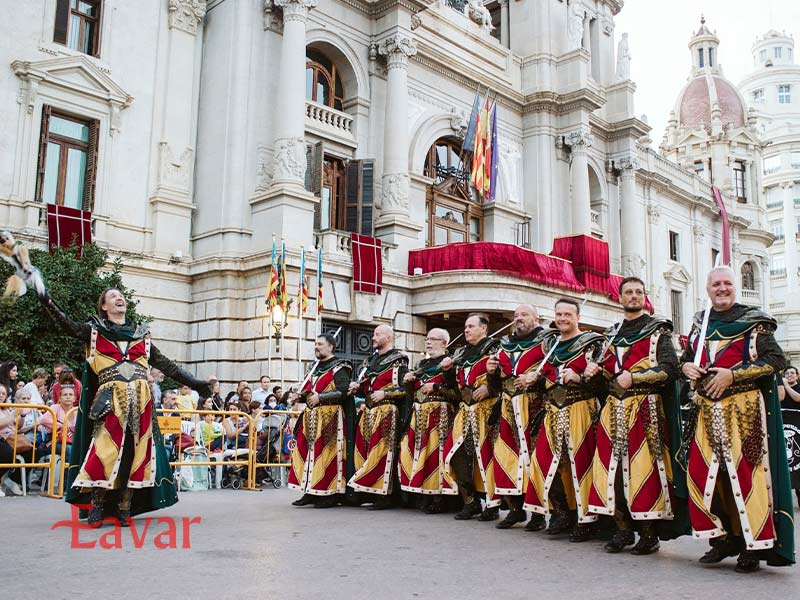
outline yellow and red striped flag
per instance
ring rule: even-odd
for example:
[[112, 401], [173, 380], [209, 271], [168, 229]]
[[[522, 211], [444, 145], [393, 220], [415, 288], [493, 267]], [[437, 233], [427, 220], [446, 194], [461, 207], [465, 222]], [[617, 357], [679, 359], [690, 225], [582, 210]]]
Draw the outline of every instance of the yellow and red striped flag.
[[285, 315], [288, 308], [289, 300], [286, 283], [286, 257], [285, 242], [282, 242], [281, 256], [279, 260], [278, 274], [279, 278], [278, 291], [278, 303]]
[[268, 284], [266, 302], [270, 311], [278, 304], [278, 294], [279, 280], [277, 259], [276, 252], [275, 239], [273, 234], [272, 245], [271, 266]]
[[297, 301], [298, 311], [298, 318], [302, 318], [305, 314], [307, 310], [308, 298], [308, 283], [305, 268], [305, 254], [304, 247], [301, 246], [301, 254], [300, 277], [298, 288], [298, 297]]

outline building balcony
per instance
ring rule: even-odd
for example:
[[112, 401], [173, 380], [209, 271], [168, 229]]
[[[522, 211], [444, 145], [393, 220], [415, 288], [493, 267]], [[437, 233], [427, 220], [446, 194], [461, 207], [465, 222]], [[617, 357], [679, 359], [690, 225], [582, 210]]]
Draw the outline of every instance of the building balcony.
[[759, 291], [755, 290], [743, 289], [740, 292], [740, 298], [742, 302], [747, 305], [756, 306], [761, 306], [761, 300]]
[[305, 125], [306, 129], [326, 138], [329, 138], [347, 145], [355, 147], [356, 141], [353, 132], [353, 116], [343, 112], [307, 99]]
[[770, 269], [770, 277], [773, 278], [785, 278], [787, 274], [787, 269], [785, 268], [780, 268], [776, 269]]

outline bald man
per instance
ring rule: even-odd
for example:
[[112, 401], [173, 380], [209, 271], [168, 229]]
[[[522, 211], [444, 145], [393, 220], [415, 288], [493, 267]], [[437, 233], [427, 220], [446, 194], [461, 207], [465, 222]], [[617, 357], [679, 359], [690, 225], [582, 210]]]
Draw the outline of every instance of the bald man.
[[[542, 396], [540, 391], [533, 386], [535, 374], [546, 353], [545, 342], [549, 345], [558, 334], [556, 330], [545, 331], [539, 325], [538, 310], [529, 304], [521, 304], [514, 311], [514, 333], [504, 337], [496, 359], [492, 358], [487, 364], [491, 389], [501, 397], [498, 434], [494, 444], [494, 478], [497, 494], [502, 497], [509, 511], [506, 517], [495, 526], [499, 529], [507, 529], [526, 520], [527, 515], [523, 508], [524, 495], [529, 481], [531, 438], [531, 424], [542, 409]], [[526, 531], [538, 531], [545, 528], [545, 518], [535, 513], [526, 527]]]
[[349, 387], [350, 394], [365, 399], [365, 406], [356, 430], [354, 457], [355, 472], [349, 483], [354, 490], [368, 495], [368, 502], [373, 503], [369, 510], [381, 510], [391, 507], [391, 495], [395, 489], [397, 428], [399, 423], [405, 420], [408, 409], [403, 381], [408, 369], [408, 356], [394, 348], [394, 331], [389, 325], [380, 325], [375, 328], [372, 338], [373, 354], [362, 366], [359, 380], [351, 383]]
[[454, 410], [460, 397], [458, 393], [453, 370], [444, 372], [440, 365], [447, 356], [447, 347], [451, 338], [445, 329], [435, 328], [428, 332], [425, 343], [427, 357], [420, 362], [415, 370], [407, 374], [404, 379], [412, 406], [405, 431], [400, 443], [398, 467], [401, 490], [419, 495], [419, 507], [429, 514], [444, 512], [443, 496], [458, 494], [444, 475], [444, 442], [452, 426]]

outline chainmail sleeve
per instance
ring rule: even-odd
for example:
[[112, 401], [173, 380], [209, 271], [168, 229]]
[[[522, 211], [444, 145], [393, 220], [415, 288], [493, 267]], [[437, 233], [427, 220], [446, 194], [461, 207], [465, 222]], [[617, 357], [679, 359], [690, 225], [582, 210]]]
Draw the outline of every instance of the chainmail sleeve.
[[61, 329], [70, 335], [85, 342], [89, 341], [91, 337], [91, 326], [87, 323], [79, 323], [74, 321], [65, 314], [52, 299], [48, 294], [43, 297], [39, 296], [40, 301], [45, 310]]

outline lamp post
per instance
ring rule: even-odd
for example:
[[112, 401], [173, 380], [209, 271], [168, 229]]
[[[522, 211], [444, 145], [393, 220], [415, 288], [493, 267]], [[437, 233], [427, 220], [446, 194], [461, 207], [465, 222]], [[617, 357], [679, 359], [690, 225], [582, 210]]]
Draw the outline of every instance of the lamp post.
[[287, 323], [287, 317], [291, 309], [293, 299], [289, 299], [287, 303], [287, 309], [284, 311], [280, 304], [276, 304], [272, 309], [271, 314], [271, 323], [275, 334], [276, 344], [276, 352], [280, 352], [280, 357], [281, 373], [280, 375], [281, 387], [285, 387], [284, 378], [284, 362], [285, 360], [283, 338]]

